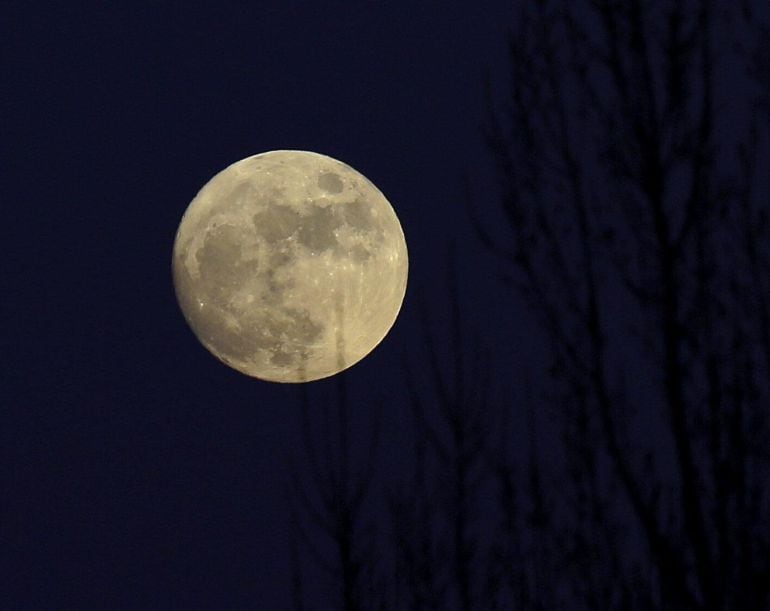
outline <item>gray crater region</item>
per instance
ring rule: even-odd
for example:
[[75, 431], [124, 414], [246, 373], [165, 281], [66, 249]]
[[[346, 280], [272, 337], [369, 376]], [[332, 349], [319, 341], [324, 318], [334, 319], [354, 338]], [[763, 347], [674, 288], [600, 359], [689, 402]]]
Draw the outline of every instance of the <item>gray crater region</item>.
[[342, 162], [314, 153], [298, 151], [276, 151], [247, 158], [227, 167], [204, 186], [187, 209], [176, 236], [172, 267], [177, 298], [187, 321], [202, 344], [221, 361], [248, 375], [277, 382], [304, 382], [330, 376], [358, 362], [382, 340], [395, 321], [405, 294], [408, 266], [406, 246], [399, 220], [383, 195], [369, 180]]

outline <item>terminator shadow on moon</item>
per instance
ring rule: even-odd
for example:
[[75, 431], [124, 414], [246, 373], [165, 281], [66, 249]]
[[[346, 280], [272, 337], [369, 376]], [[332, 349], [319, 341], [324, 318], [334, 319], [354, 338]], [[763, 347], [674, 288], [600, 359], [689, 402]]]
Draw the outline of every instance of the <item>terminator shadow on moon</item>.
[[358, 362], [379, 344], [395, 322], [405, 294], [408, 271], [406, 240], [396, 214], [384, 195], [366, 178], [348, 165], [330, 157], [306, 151], [272, 151], [239, 160], [213, 177], [192, 200], [180, 223], [173, 248], [172, 269], [177, 298], [186, 320], [201, 343], [222, 362], [247, 375], [274, 382], [306, 382], [334, 375]]

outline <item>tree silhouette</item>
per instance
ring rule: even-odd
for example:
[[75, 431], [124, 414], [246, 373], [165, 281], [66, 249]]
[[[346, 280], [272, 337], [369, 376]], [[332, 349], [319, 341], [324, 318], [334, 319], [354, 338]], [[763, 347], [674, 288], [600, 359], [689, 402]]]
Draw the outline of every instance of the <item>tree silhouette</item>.
[[424, 374], [431, 382], [427, 387], [415, 379], [416, 362], [408, 367], [405, 375], [414, 439], [414, 472], [409, 482], [390, 493], [398, 571], [399, 591], [406, 593], [398, 608], [421, 609], [475, 609], [483, 596], [484, 566], [484, 545], [479, 528], [484, 516], [478, 501], [488, 474], [487, 453], [491, 429], [497, 412], [493, 407], [491, 369], [479, 345], [467, 337], [464, 331], [457, 281], [457, 273], [454, 247], [447, 258], [449, 307], [448, 346], [444, 352], [437, 346], [426, 309], [422, 308], [423, 350], [415, 357], [423, 364]]
[[[374, 533], [366, 522], [366, 505], [375, 471], [380, 428], [376, 420], [369, 430], [367, 460], [361, 465], [352, 459], [351, 424], [345, 376], [338, 374], [335, 397], [311, 406], [306, 389], [301, 387], [301, 422], [305, 468], [293, 463], [293, 485], [291, 525], [292, 596], [294, 609], [317, 608], [314, 604], [306, 605], [306, 593], [303, 586], [300, 548], [309, 551], [315, 565], [320, 567], [334, 585], [341, 610], [379, 609], [377, 601], [382, 594], [376, 575], [378, 554]], [[312, 478], [302, 477], [308, 471]]]
[[[339, 591], [342, 609], [764, 609], [770, 605], [770, 443], [770, 236], [767, 134], [770, 123], [769, 31], [752, 12], [751, 5], [702, 0], [539, 0], [523, 4], [508, 38], [510, 82], [501, 102], [490, 84], [485, 135], [501, 181], [503, 229], [490, 230], [476, 203], [468, 206], [479, 239], [515, 271], [516, 284], [540, 320], [550, 349], [548, 370], [514, 382], [527, 385], [526, 399], [512, 403], [491, 390], [511, 374], [508, 363], [489, 361], [465, 325], [453, 254], [448, 257], [449, 322], [443, 337], [424, 320], [423, 348], [406, 367], [405, 390], [412, 431], [411, 472], [394, 480], [374, 479], [373, 468], [351, 469], [348, 404], [342, 384], [336, 409], [304, 409], [303, 427], [310, 480], [294, 486], [299, 504], [293, 530], [305, 544], [292, 548], [296, 565], [302, 548], [323, 567]], [[366, 506], [375, 481], [387, 501], [387, 520]], [[334, 551], [332, 561], [322, 553], [309, 526], [326, 535]], [[303, 608], [301, 572], [294, 571], [295, 608]], [[379, 522], [377, 546], [361, 526], [368, 519]], [[518, 431], [513, 417], [524, 412], [527, 427]], [[321, 418], [314, 427], [307, 418], [312, 412]]]
[[[553, 372], [563, 392], [561, 413], [574, 513], [563, 517], [566, 571], [560, 571], [573, 607], [760, 609], [768, 604], [768, 525], [767, 380], [767, 193], [760, 170], [760, 145], [767, 117], [759, 98], [751, 98], [748, 80], [733, 67], [737, 65], [766, 80], [766, 58], [731, 47], [727, 21], [744, 37], [756, 30], [747, 4], [742, 14], [716, 2], [566, 1], [538, 1], [522, 11], [509, 39], [511, 86], [508, 102], [500, 111], [492, 102], [486, 137], [503, 181], [503, 210], [513, 240], [493, 237], [477, 222], [480, 238], [519, 270], [522, 289], [544, 321], [553, 349]], [[727, 99], [726, 89], [742, 94]]]

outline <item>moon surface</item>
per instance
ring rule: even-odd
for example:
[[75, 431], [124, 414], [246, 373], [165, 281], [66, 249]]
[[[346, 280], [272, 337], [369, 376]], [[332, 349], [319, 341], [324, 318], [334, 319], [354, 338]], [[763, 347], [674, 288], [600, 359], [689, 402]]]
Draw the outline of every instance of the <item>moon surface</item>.
[[394, 323], [405, 295], [408, 271], [407, 247], [401, 225], [388, 200], [369, 180], [348, 165], [327, 156], [311, 152], [282, 150], [259, 154], [237, 161], [214, 176], [193, 199], [180, 222], [173, 249], [172, 270], [176, 295], [185, 318], [201, 343], [222, 362], [249, 376], [276, 382], [305, 382], [331, 376], [358, 362], [380, 343]]

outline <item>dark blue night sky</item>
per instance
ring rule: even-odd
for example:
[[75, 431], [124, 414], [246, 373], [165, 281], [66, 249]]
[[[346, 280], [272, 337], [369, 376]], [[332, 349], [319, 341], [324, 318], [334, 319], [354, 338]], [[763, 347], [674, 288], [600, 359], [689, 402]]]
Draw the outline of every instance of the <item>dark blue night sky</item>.
[[[451, 239], [474, 272], [472, 306], [481, 322], [495, 309], [494, 291], [500, 291], [497, 262], [471, 241], [462, 195], [463, 177], [489, 166], [480, 138], [483, 69], [503, 58], [506, 2], [484, 4], [293, 2], [280, 1], [201, 6], [176, 3], [11, 3], [3, 15], [3, 185], [6, 298], [3, 307], [3, 581], [21, 608], [280, 608], [289, 601], [286, 487], [290, 483], [285, 456], [298, 444], [298, 387], [269, 384], [241, 376], [215, 360], [196, 341], [177, 308], [170, 273], [171, 248], [178, 223], [189, 201], [212, 175], [241, 157], [273, 149], [306, 149], [334, 156], [361, 171], [386, 194], [400, 217], [408, 242], [411, 266], [407, 300], [394, 330], [373, 354], [346, 374], [353, 393], [388, 404], [398, 400], [405, 356], [419, 357], [419, 332], [415, 306], [420, 298], [433, 316], [446, 317], [445, 260]], [[401, 410], [387, 409], [388, 426], [398, 430]], [[324, 393], [333, 382], [318, 382], [307, 391]]]
[[[233, 3], [9, 2], [0, 15], [3, 287], [0, 392], [0, 609], [298, 609], [298, 573], [307, 609], [358, 608], [435, 608], [556, 608], [563, 595], [581, 608], [729, 608], [730, 600], [757, 610], [770, 599], [757, 576], [770, 569], [770, 529], [755, 507], [768, 507], [766, 481], [768, 462], [746, 458], [765, 441], [770, 374], [762, 368], [761, 333], [740, 331], [745, 321], [769, 329], [761, 262], [767, 247], [742, 258], [741, 239], [760, 241], [767, 183], [767, 107], [747, 102], [758, 90], [731, 80], [739, 69], [721, 63], [720, 124], [697, 122], [704, 93], [672, 61], [646, 107], [645, 65], [635, 62], [634, 27], [618, 39], [632, 55], [619, 69], [633, 75], [622, 112], [607, 102], [603, 136], [576, 130], [572, 158], [561, 171], [539, 147], [538, 134], [559, 133], [562, 123], [514, 124], [512, 140], [483, 138], [490, 124], [486, 82], [501, 113], [521, 102], [546, 116], [557, 104], [517, 73], [555, 68], [523, 61], [537, 46], [516, 47], [506, 35], [529, 27], [515, 9], [524, 2], [267, 1]], [[240, 158], [275, 149], [310, 150], [337, 158], [363, 173], [386, 195], [401, 220], [409, 249], [410, 273], [404, 307], [390, 334], [373, 353], [339, 377], [299, 386], [266, 383], [229, 370], [198, 343], [177, 307], [171, 276], [171, 251], [178, 224], [190, 200], [214, 174]], [[375, 482], [360, 528], [373, 524], [411, 543], [426, 534], [415, 516], [397, 512], [394, 490], [415, 476], [416, 457], [457, 444], [480, 457], [467, 474], [475, 503], [448, 500], [449, 513], [421, 519], [439, 533], [469, 526], [452, 548], [434, 548], [435, 564], [452, 557], [443, 588], [412, 566], [394, 582], [360, 579], [352, 593], [314, 557], [313, 543], [335, 567], [335, 543], [317, 531], [294, 482], [305, 481], [312, 503], [323, 497], [303, 430], [320, 443], [342, 391], [350, 422], [349, 461], [353, 471], [369, 459], [371, 426], [379, 427]], [[590, 251], [619, 253], [644, 230], [667, 246], [668, 225], [633, 202], [684, 201], [694, 172], [717, 177], [690, 199], [722, 204], [693, 214], [692, 232], [679, 247], [597, 256], [597, 283], [620, 268], [629, 274], [611, 287], [596, 334], [590, 282], [570, 293]], [[573, 170], [590, 157], [585, 186], [596, 221], [588, 250], [582, 249], [580, 214], [553, 228], [518, 208], [545, 193], [557, 215], [575, 182]], [[712, 15], [713, 49], [733, 49], [726, 40], [737, 31], [748, 50], [758, 40], [750, 77], [770, 86], [767, 49], [740, 19], [764, 3], [745, 2], [730, 21], [722, 7]], [[487, 425], [489, 447], [476, 448], [442, 411], [445, 405], [506, 405]], [[677, 28], [700, 33], [696, 0], [688, 0], [681, 14], [667, 1], [656, 44], [670, 34], [669, 59], [692, 52]], [[560, 91], [574, 117], [601, 116], [613, 80], [611, 70], [586, 110], [571, 80]], [[503, 546], [497, 497], [522, 510], [523, 548]], [[547, 529], [573, 501], [558, 500], [561, 490], [589, 491], [590, 518], [576, 509], [574, 530]], [[517, 293], [529, 253], [552, 254], [532, 261], [535, 279], [556, 268], [542, 295]], [[422, 400], [450, 423], [446, 447], [418, 424]], [[588, 34], [634, 23], [634, 8], [649, 4], [630, 0], [618, 23], [586, 14]], [[684, 168], [667, 173], [653, 162], [669, 146]], [[631, 405], [614, 438], [605, 407]], [[517, 501], [505, 496], [509, 466], [522, 469]], [[504, 149], [517, 161], [516, 179], [499, 181]], [[475, 217], [495, 244], [517, 244], [496, 256], [474, 229]], [[579, 75], [580, 62], [607, 58], [580, 53], [558, 60]], [[563, 329], [536, 303], [563, 303]], [[700, 229], [712, 223], [743, 229], [728, 239]], [[689, 213], [675, 203], [665, 211], [675, 229]], [[698, 449], [690, 462], [680, 442], [687, 427]], [[604, 579], [612, 586], [569, 590], [582, 579]], [[380, 574], [402, 547], [377, 552]], [[588, 546], [580, 531], [608, 533], [595, 548]], [[694, 408], [678, 420], [683, 405], [712, 406], [701, 420]], [[693, 143], [713, 128], [715, 149]], [[696, 545], [698, 532], [714, 533], [712, 547]], [[551, 564], [550, 550], [573, 550], [574, 554]], [[513, 430], [518, 441], [503, 451], [497, 443]], [[630, 539], [618, 544], [624, 519], [633, 524]], [[515, 231], [531, 221], [541, 237]], [[639, 476], [637, 488], [624, 478], [623, 468]], [[636, 554], [650, 562], [641, 569], [628, 560]], [[629, 325], [635, 313], [655, 326]], [[635, 453], [627, 464], [618, 458], [619, 448]], [[412, 589], [406, 573], [429, 584]], [[426, 594], [421, 607], [404, 591]], [[611, 200], [626, 216], [601, 208]], [[638, 180], [641, 190], [614, 188]], [[616, 216], [627, 230], [613, 233]], [[666, 137], [652, 141], [653, 125]], [[564, 458], [572, 468], [550, 468]], [[595, 438], [597, 457], [584, 443]], [[702, 476], [687, 478], [690, 463]], [[437, 478], [426, 485], [452, 488]], [[604, 509], [621, 521], [605, 522]]]

